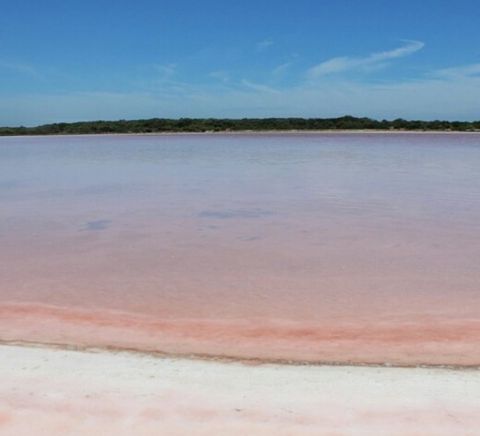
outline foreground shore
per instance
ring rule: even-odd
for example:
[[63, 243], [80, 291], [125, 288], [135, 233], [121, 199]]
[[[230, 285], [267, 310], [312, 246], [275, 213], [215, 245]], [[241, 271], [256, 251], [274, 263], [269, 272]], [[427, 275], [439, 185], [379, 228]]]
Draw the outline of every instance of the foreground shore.
[[480, 371], [415, 368], [392, 368], [329, 366], [250, 365], [183, 359], [157, 358], [133, 353], [81, 352], [57, 349], [10, 346], [0, 346], [0, 435], [56, 435], [113, 434], [117, 435], [258, 434], [292, 435], [345, 434], [432, 435], [475, 434], [480, 425]]

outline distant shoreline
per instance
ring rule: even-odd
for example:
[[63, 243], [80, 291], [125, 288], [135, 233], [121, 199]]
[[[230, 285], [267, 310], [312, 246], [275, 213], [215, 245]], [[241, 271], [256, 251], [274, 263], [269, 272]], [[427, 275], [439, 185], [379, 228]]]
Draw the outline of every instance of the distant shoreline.
[[12, 127], [0, 127], [0, 136], [7, 136], [85, 134], [194, 134], [246, 134], [319, 133], [344, 132], [354, 133], [429, 132], [480, 132], [480, 121], [452, 121], [438, 120], [430, 121], [397, 119], [391, 120], [379, 120], [363, 117], [344, 116], [335, 118], [245, 118], [240, 119], [200, 118], [183, 118], [175, 119], [161, 118], [126, 120], [106, 120], [53, 123], [29, 127], [22, 126]]
[[109, 136], [244, 136], [267, 135], [276, 135], [280, 136], [285, 135], [349, 135], [359, 135], [363, 134], [368, 135], [397, 135], [406, 134], [410, 135], [414, 134], [419, 135], [423, 135], [427, 134], [434, 135], [480, 135], [480, 130], [470, 131], [438, 130], [395, 130], [363, 129], [331, 129], [329, 130], [262, 130], [256, 131], [252, 130], [230, 131], [205, 131], [201, 132], [193, 131], [179, 132], [181, 131], [162, 132], [114, 133], [110, 132], [100, 133], [67, 133], [45, 134], [32, 134], [0, 135], [0, 138], [50, 137], [79, 137], [100, 136], [104, 137]]

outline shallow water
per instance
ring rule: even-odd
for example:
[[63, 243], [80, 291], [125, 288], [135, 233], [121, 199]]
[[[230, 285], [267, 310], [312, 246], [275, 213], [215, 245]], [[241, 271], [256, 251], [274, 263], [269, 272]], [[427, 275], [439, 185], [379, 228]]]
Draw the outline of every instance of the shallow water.
[[462, 364], [480, 364], [480, 134], [334, 134], [283, 134], [37, 137], [0, 138], [0, 340], [7, 340], [115, 347], [168, 352], [286, 360]]

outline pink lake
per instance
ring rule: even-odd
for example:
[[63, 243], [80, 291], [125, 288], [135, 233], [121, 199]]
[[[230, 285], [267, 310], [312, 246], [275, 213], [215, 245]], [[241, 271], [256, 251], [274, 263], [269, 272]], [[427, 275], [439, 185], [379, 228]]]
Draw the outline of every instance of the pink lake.
[[181, 355], [272, 361], [455, 365], [480, 366], [480, 134], [342, 133], [308, 134], [221, 134], [129, 136], [0, 137], [0, 341], [125, 349]]

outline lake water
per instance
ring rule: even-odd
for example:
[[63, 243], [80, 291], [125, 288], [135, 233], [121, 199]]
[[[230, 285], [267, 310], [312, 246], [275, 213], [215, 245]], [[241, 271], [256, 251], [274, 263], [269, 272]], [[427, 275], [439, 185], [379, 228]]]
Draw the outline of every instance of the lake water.
[[106, 347], [180, 354], [254, 359], [323, 362], [480, 365], [480, 134], [366, 134], [221, 134], [129, 136], [0, 137], [0, 340], [88, 347]]

